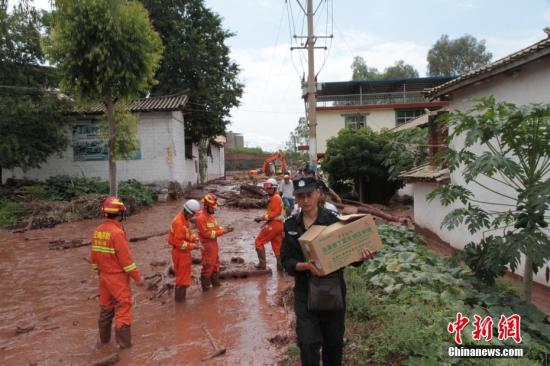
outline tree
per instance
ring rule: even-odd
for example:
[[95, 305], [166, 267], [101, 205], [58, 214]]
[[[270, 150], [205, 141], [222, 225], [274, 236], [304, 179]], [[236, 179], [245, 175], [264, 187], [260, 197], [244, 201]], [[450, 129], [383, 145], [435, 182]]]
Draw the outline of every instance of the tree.
[[492, 53], [487, 51], [484, 40], [479, 41], [474, 37], [467, 34], [462, 37], [452, 40], [450, 40], [448, 35], [444, 34], [432, 47], [429, 51], [427, 56], [428, 66], [428, 74], [431, 76], [455, 76], [464, 74], [471, 70], [478, 68], [488, 63], [492, 57]]
[[348, 182], [352, 182], [355, 189], [358, 193], [360, 201], [367, 202], [387, 203], [396, 191], [401, 187], [402, 183], [396, 180], [390, 180], [390, 174], [387, 168], [383, 163], [385, 158], [383, 151], [388, 142], [391, 135], [386, 132], [376, 133], [367, 127], [358, 130], [346, 129], [339, 130], [338, 136], [328, 140], [326, 153], [323, 163], [323, 170], [329, 174], [329, 182], [335, 187], [341, 187], [346, 186]]
[[383, 151], [384, 159], [382, 163], [388, 170], [389, 176], [389, 180], [399, 180], [399, 174], [403, 172], [424, 164], [428, 161], [428, 129], [424, 128], [410, 128], [398, 132], [384, 131], [388, 136], [387, 139], [388, 143], [384, 146]]
[[141, 4], [134, 1], [92, 0], [56, 0], [53, 27], [49, 38], [46, 42], [46, 52], [50, 61], [57, 65], [62, 78], [61, 85], [84, 100], [97, 100], [104, 103], [109, 127], [109, 164], [110, 194], [117, 195], [115, 148], [116, 122], [116, 113], [115, 102], [120, 99], [129, 99], [149, 89], [154, 83], [154, 75], [162, 56], [162, 45], [160, 37], [152, 28], [148, 14]]
[[429, 195], [430, 200], [439, 196], [445, 207], [453, 204], [462, 206], [453, 210], [444, 218], [442, 225], [451, 230], [462, 224], [466, 225], [470, 232], [503, 230], [503, 235], [487, 235], [478, 243], [469, 243], [465, 248], [466, 262], [480, 278], [491, 284], [495, 278], [505, 273], [507, 264], [514, 271], [519, 265], [522, 253], [526, 256], [524, 276], [524, 296], [527, 301], [531, 301], [532, 273], [538, 271], [550, 257], [550, 239], [546, 230], [550, 218], [547, 214], [550, 207], [550, 132], [550, 105], [533, 104], [522, 106], [506, 103], [496, 103], [494, 97], [486, 97], [478, 100], [472, 109], [466, 112], [459, 111], [448, 114], [446, 122], [452, 132], [449, 137], [451, 141], [464, 139], [464, 147], [458, 150], [449, 148], [445, 158], [451, 172], [461, 172], [467, 184], [481, 188], [485, 191], [483, 195], [474, 195], [468, 186], [450, 184], [439, 187]]
[[71, 118], [68, 113], [72, 108], [70, 100], [47, 89], [57, 86], [57, 76], [54, 69], [42, 66], [44, 58], [40, 45], [40, 31], [43, 25], [41, 14], [23, 1], [9, 14], [5, 3], [0, 4], [0, 42], [0, 113], [2, 117], [0, 121], [0, 184], [2, 180], [1, 174], [2, 168], [9, 169], [19, 167], [25, 171], [30, 168], [37, 168], [53, 154], [64, 150], [68, 143], [65, 129]]
[[239, 105], [239, 101], [243, 91], [243, 85], [238, 81], [239, 67], [229, 56], [229, 49], [224, 42], [234, 34], [222, 28], [222, 19], [205, 6], [203, 0], [174, 0], [169, 2], [162, 0], [142, 0], [144, 6], [149, 10], [154, 27], [160, 34], [165, 47], [163, 61], [157, 76], [159, 83], [152, 91], [153, 95], [178, 93], [183, 91], [188, 94], [190, 102], [189, 114], [186, 115], [185, 131], [186, 137], [190, 141], [199, 144], [199, 161], [202, 166], [206, 164], [205, 146], [208, 139], [220, 134], [224, 134], [229, 121], [231, 109]]
[[153, 95], [169, 94], [185, 91], [190, 98], [191, 111], [186, 120], [186, 136], [195, 142], [225, 133], [225, 129], [229, 122], [230, 110], [238, 105], [244, 86], [238, 81], [239, 67], [229, 56], [229, 49], [225, 44], [226, 40], [235, 34], [222, 28], [222, 19], [206, 7], [202, 0], [176, 0], [167, 2], [160, 0], [147, 0], [142, 3], [149, 10], [154, 27], [160, 34], [165, 45], [164, 58], [157, 76], [159, 82], [152, 90]]
[[298, 123], [297, 127], [290, 133], [290, 139], [285, 143], [287, 151], [294, 152], [298, 152], [298, 146], [307, 143], [309, 136], [309, 129], [307, 121], [305, 117], [300, 117]]
[[397, 78], [417, 78], [419, 75], [418, 71], [410, 64], [405, 64], [404, 60], [396, 61], [394, 65], [386, 68], [383, 74], [382, 78], [386, 79]]
[[355, 56], [353, 61], [351, 65], [352, 73], [352, 80], [374, 80], [382, 78], [377, 69], [375, 68], [368, 67], [364, 58], [359, 56]]

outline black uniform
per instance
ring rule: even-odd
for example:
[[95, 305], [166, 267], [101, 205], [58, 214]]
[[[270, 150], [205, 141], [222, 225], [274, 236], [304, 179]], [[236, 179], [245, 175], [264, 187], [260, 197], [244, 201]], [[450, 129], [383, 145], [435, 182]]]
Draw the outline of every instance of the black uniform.
[[[284, 270], [295, 278], [294, 297], [294, 307], [296, 315], [296, 329], [301, 356], [302, 365], [313, 366], [320, 366], [320, 349], [323, 348], [322, 357], [324, 366], [332, 366], [341, 365], [342, 360], [343, 340], [345, 326], [345, 299], [344, 302], [344, 310], [336, 311], [311, 311], [307, 310], [308, 286], [308, 277], [314, 275], [307, 271], [296, 271], [296, 264], [306, 261], [300, 246], [298, 239], [305, 231], [302, 212], [287, 219], [284, 224], [284, 239], [281, 252], [281, 258]], [[320, 207], [318, 217], [314, 224], [327, 226], [338, 221], [334, 212]], [[344, 300], [346, 292], [343, 270], [337, 270], [341, 283]]]

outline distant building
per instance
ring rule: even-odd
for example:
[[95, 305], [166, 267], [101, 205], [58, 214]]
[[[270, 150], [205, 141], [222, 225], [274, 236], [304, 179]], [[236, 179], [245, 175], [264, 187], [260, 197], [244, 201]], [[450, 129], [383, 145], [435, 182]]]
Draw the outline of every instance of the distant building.
[[386, 128], [390, 129], [400, 125], [425, 113], [425, 109], [433, 110], [446, 106], [448, 102], [438, 100], [430, 100], [424, 97], [423, 91], [440, 85], [453, 79], [452, 77], [426, 77], [422, 78], [405, 78], [378, 80], [331, 82], [319, 83], [317, 98], [317, 152], [321, 157], [326, 151], [326, 141], [330, 138], [336, 136], [340, 130], [344, 128], [359, 129], [367, 126], [376, 131]]
[[227, 141], [225, 147], [229, 148], [240, 148], [244, 147], [244, 136], [240, 133], [235, 133], [231, 131], [228, 131], [226, 137]]
[[[129, 160], [117, 161], [117, 180], [135, 179], [145, 183], [176, 181], [184, 185], [198, 183], [198, 146], [186, 139], [183, 111], [188, 101], [187, 95], [176, 95], [140, 99], [130, 104], [131, 112], [138, 115], [138, 131], [140, 147]], [[25, 178], [39, 180], [44, 180], [51, 176], [60, 175], [95, 177], [107, 180], [109, 176], [108, 161], [108, 145], [100, 134], [100, 120], [104, 115], [104, 107], [98, 104], [87, 109], [67, 131], [70, 146], [62, 153], [53, 155], [39, 169], [31, 169], [25, 172], [18, 168], [11, 170], [3, 170], [2, 177]], [[224, 176], [225, 169], [224, 160], [224, 139], [220, 137], [212, 140], [209, 147], [208, 172], [208, 178], [211, 179]]]

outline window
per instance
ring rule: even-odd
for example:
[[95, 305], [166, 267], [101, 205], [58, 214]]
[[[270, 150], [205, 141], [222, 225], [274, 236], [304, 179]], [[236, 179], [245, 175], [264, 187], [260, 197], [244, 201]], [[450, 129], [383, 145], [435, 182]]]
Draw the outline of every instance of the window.
[[396, 110], [396, 126], [398, 126], [410, 120], [418, 117], [424, 113], [424, 109], [416, 109], [412, 110]]
[[359, 114], [355, 115], [348, 115], [344, 116], [345, 118], [345, 127], [348, 128], [355, 130], [358, 129], [367, 127], [366, 126], [366, 115], [362, 115]]

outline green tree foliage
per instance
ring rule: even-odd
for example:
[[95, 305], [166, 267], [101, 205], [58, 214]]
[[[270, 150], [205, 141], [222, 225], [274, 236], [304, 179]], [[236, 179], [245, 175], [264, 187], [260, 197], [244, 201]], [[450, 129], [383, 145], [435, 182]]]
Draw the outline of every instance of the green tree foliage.
[[351, 65], [352, 73], [352, 80], [374, 80], [382, 78], [379, 72], [376, 68], [369, 67], [363, 57], [355, 56]]
[[389, 131], [385, 132], [389, 134], [388, 142], [383, 149], [384, 157], [383, 164], [388, 170], [390, 180], [399, 180], [398, 175], [402, 172], [424, 164], [428, 161], [428, 129], [424, 128], [411, 128], [393, 133]]
[[[478, 100], [472, 109], [466, 112], [457, 111], [449, 114], [446, 121], [451, 131], [450, 140], [465, 140], [461, 150], [448, 149], [446, 159], [451, 172], [460, 171], [468, 187], [450, 184], [439, 187], [430, 194], [430, 200], [438, 196], [445, 206], [453, 204], [458, 206], [445, 217], [442, 224], [450, 230], [464, 223], [472, 234], [480, 231], [491, 230], [479, 243], [469, 243], [465, 249], [466, 261], [479, 277], [490, 283], [498, 276], [503, 274], [508, 264], [513, 271], [519, 266], [522, 252], [526, 257], [524, 280], [524, 295], [527, 300], [531, 300], [532, 273], [538, 271], [550, 257], [550, 240], [547, 229], [550, 218], [548, 211], [550, 207], [550, 105], [535, 104], [520, 106], [508, 103], [496, 103], [494, 97], [486, 97]], [[485, 190], [483, 199], [471, 193], [470, 185]], [[497, 229], [504, 229], [503, 235], [499, 235]]]
[[243, 86], [238, 80], [239, 66], [229, 58], [229, 49], [224, 42], [234, 34], [222, 28], [222, 19], [205, 6], [203, 0], [143, 0], [143, 5], [149, 10], [154, 27], [160, 34], [165, 47], [163, 61], [157, 76], [159, 83], [152, 89], [152, 94], [157, 95], [178, 93], [183, 91], [189, 95], [191, 114], [186, 115], [186, 137], [196, 142], [224, 133], [229, 120], [230, 110], [238, 104], [243, 91]]
[[398, 60], [400, 61], [396, 61], [394, 65], [386, 68], [384, 72], [382, 77], [383, 79], [400, 78], [416, 78], [420, 76], [418, 72], [411, 64], [407, 64], [402, 60]]
[[45, 89], [56, 86], [56, 76], [53, 69], [41, 66], [44, 61], [44, 56], [40, 47], [40, 31], [42, 27], [42, 16], [33, 8], [24, 2], [8, 13], [6, 6], [0, 7], [0, 78], [0, 138], [0, 167], [8, 169], [19, 167], [25, 170], [38, 167], [51, 155], [66, 149], [68, 142], [65, 129], [71, 119], [66, 112], [72, 108], [70, 100]]
[[[140, 141], [138, 135], [138, 116], [130, 111], [128, 103], [121, 101], [117, 101], [115, 109], [116, 130], [115, 133], [115, 158], [118, 160], [127, 160], [132, 159], [136, 151], [140, 146]], [[103, 118], [100, 133], [105, 140], [108, 140], [109, 134], [109, 125], [107, 120]]]
[[390, 180], [390, 173], [384, 163], [385, 158], [384, 149], [389, 141], [390, 133], [377, 133], [368, 128], [355, 130], [347, 129], [341, 129], [337, 136], [328, 140], [326, 153], [323, 163], [323, 170], [328, 173], [331, 186], [340, 187], [351, 181], [359, 195], [359, 199], [364, 202], [370, 202], [387, 203], [396, 191], [403, 185], [400, 181]]
[[298, 121], [298, 125], [290, 134], [290, 138], [285, 144], [286, 150], [294, 153], [298, 152], [298, 146], [304, 144], [308, 144], [309, 133], [309, 129], [307, 121], [305, 117], [300, 117]]
[[133, 1], [95, 0], [55, 0], [56, 8], [50, 38], [45, 42], [48, 59], [57, 66], [61, 75], [61, 85], [84, 100], [97, 100], [105, 104], [109, 126], [109, 172], [112, 195], [117, 193], [115, 150], [116, 120], [115, 113], [115, 101], [119, 99], [128, 99], [148, 90], [154, 82], [154, 75], [162, 56], [162, 45], [160, 37], [153, 29], [147, 12], [140, 3]]
[[492, 53], [487, 51], [484, 40], [479, 41], [474, 37], [467, 34], [462, 37], [451, 40], [448, 35], [444, 34], [433, 46], [429, 51], [427, 56], [428, 66], [428, 74], [431, 76], [455, 76], [464, 74], [471, 70], [478, 68], [488, 63], [492, 57]]
[[373, 80], [397, 78], [414, 78], [419, 76], [418, 72], [411, 64], [406, 64], [404, 60], [399, 60], [395, 62], [393, 66], [388, 67], [384, 69], [384, 72], [379, 72], [378, 69], [368, 66], [364, 58], [356, 55], [351, 66], [352, 72], [352, 80]]

